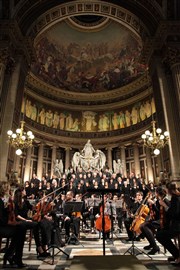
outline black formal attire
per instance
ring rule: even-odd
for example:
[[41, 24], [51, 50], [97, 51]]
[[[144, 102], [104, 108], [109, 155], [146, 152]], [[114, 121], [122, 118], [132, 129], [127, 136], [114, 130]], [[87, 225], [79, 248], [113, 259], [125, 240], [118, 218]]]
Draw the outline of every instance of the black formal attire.
[[[161, 224], [160, 215], [160, 205], [158, 200], [151, 206], [149, 206], [150, 210], [149, 220], [145, 221], [144, 223], [140, 224], [140, 229], [143, 235], [145, 236], [149, 243], [149, 246], [145, 247], [145, 249], [153, 249], [149, 252], [150, 256], [152, 253], [152, 255], [159, 251], [159, 248], [156, 243], [155, 239], [155, 235], [156, 231], [160, 229]], [[168, 206], [169, 204], [169, 202], [165, 197], [164, 201]], [[164, 221], [166, 220], [164, 211], [163, 210]], [[166, 226], [165, 223], [164, 226]]]
[[169, 225], [168, 227], [158, 231], [156, 237], [159, 242], [170, 252], [175, 259], [179, 257], [180, 256], [178, 248], [175, 245], [172, 240], [172, 238], [173, 238], [180, 234], [180, 196], [173, 194], [171, 199], [171, 203], [169, 208], [168, 209], [166, 214], [169, 221]]
[[[134, 236], [134, 234], [132, 230], [130, 230], [130, 228], [134, 219], [132, 218], [134, 217], [128, 216], [130, 217], [126, 217], [124, 220], [124, 224], [128, 235], [128, 240], [133, 240]], [[131, 214], [135, 214], [139, 207], [140, 207], [142, 202], [136, 202], [132, 203], [132, 204], [129, 210], [129, 211]]]
[[31, 210], [32, 210], [32, 206], [29, 202], [29, 201], [25, 199], [23, 202], [21, 208], [16, 202], [15, 205], [15, 212], [16, 218], [18, 215], [20, 216], [26, 219], [27, 220], [23, 220], [19, 221], [18, 218], [17, 221], [21, 222], [23, 227], [24, 226], [26, 229], [32, 229], [33, 231], [34, 238], [36, 245], [36, 247], [45, 246], [49, 244], [50, 243], [52, 224], [52, 222], [44, 218], [39, 221], [40, 222], [32, 221], [26, 221], [29, 219], [28, 216], [28, 211]]
[[15, 225], [9, 225], [8, 222], [8, 210], [5, 206], [2, 198], [0, 198], [0, 235], [2, 235], [2, 237], [7, 237], [11, 238], [11, 240], [10, 244], [5, 253], [4, 258], [4, 262], [5, 264], [5, 260], [11, 258], [11, 261], [13, 256], [13, 261], [20, 267], [23, 265], [22, 260], [24, 243], [25, 239], [26, 231], [26, 229], [22, 223], [19, 223]]
[[[63, 208], [64, 214], [63, 212], [64, 220], [64, 224], [66, 235], [66, 240], [68, 240], [70, 236], [70, 228], [71, 224], [73, 224], [73, 228], [75, 236], [78, 237], [80, 229], [80, 217], [73, 215], [73, 213], [68, 211], [67, 206], [68, 202], [63, 202]], [[66, 217], [68, 217], [70, 218], [65, 220]]]

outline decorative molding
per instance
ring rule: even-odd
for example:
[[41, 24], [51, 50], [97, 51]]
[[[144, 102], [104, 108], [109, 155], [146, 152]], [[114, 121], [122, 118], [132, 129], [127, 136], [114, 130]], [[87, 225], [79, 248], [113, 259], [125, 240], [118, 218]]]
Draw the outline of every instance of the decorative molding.
[[148, 30], [141, 20], [136, 16], [132, 13], [124, 8], [113, 4], [101, 1], [89, 1], [91, 2], [83, 1], [74, 1], [68, 3], [59, 5], [49, 10], [39, 17], [33, 24], [29, 30], [29, 35], [34, 38], [41, 33], [54, 24], [69, 17], [80, 15], [96, 15], [105, 16], [112, 19], [117, 21], [127, 27], [138, 36], [144, 39], [144, 37], [149, 35]]
[[128, 97], [133, 96], [138, 92], [142, 92], [144, 89], [151, 88], [151, 84], [149, 76], [147, 74], [140, 77], [140, 78], [129, 84], [120, 88], [114, 90], [96, 93], [93, 93], [93, 95], [88, 94], [84, 93], [78, 93], [70, 91], [59, 89], [56, 88], [45, 83], [41, 80], [31, 73], [27, 76], [26, 90], [29, 92], [33, 92], [41, 96], [41, 98], [50, 99], [54, 101], [62, 102], [69, 105], [74, 104], [73, 101], [77, 101], [80, 106], [81, 102], [85, 105], [89, 105], [96, 101], [96, 105], [100, 104], [111, 103], [115, 101], [122, 100]]

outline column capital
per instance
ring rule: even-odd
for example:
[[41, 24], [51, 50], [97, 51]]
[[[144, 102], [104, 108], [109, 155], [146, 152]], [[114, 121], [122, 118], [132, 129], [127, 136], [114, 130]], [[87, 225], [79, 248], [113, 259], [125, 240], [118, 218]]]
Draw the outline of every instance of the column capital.
[[180, 49], [176, 47], [167, 47], [166, 51], [165, 49], [164, 63], [168, 65], [171, 69], [175, 66], [178, 65], [180, 65]]

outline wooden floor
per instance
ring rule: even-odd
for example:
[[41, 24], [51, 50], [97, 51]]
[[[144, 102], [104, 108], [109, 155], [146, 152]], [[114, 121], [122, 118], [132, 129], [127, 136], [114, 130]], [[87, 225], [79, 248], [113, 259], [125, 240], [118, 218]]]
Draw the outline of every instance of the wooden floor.
[[[53, 269], [58, 270], [85, 270], [89, 269], [96, 270], [107, 270], [105, 269], [114, 270], [131, 270], [142, 270], [146, 269], [155, 270], [171, 270], [179, 268], [168, 263], [167, 258], [170, 254], [168, 253], [164, 254], [164, 248], [160, 245], [160, 254], [155, 255], [151, 256], [151, 258], [147, 256], [143, 249], [144, 246], [148, 244], [146, 240], [139, 242], [134, 241], [134, 248], [132, 248], [132, 243], [124, 240], [128, 237], [125, 232], [119, 234], [115, 232], [112, 237], [111, 241], [106, 241], [105, 245], [105, 249], [103, 249], [103, 240], [99, 238], [99, 233], [92, 234], [87, 231], [81, 233], [78, 246], [73, 243], [70, 243], [60, 250], [56, 249], [54, 250], [56, 254], [55, 253], [54, 260], [50, 257], [43, 261], [37, 259], [36, 254], [36, 250], [34, 240], [32, 244], [31, 251], [28, 251], [28, 244], [26, 241], [24, 248], [23, 258], [23, 262], [27, 264], [27, 269], [35, 269], [49, 270]], [[3, 253], [0, 253], [0, 266], [2, 269], [2, 263]], [[12, 269], [8, 268], [6, 265], [6, 269]], [[62, 252], [63, 250], [65, 254]], [[51, 253], [52, 255], [52, 248]], [[68, 256], [67, 258], [66, 253]]]

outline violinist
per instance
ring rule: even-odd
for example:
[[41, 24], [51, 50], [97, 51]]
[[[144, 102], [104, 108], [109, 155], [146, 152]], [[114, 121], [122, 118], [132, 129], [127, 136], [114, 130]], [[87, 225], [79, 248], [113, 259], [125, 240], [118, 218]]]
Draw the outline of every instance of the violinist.
[[5, 188], [4, 188], [7, 183], [5, 182], [6, 183], [1, 182], [0, 185], [0, 228], [1, 234], [2, 236], [11, 238], [10, 246], [6, 249], [3, 260], [3, 265], [6, 266], [7, 262], [14, 268], [21, 268], [26, 266], [22, 261], [23, 250], [26, 232], [26, 228], [20, 223], [16, 222], [9, 224], [8, 225], [9, 215], [14, 213], [9, 213], [9, 200], [7, 200], [7, 196], [5, 196]]
[[28, 212], [33, 209], [33, 207], [26, 198], [26, 192], [24, 187], [20, 187], [18, 188], [17, 188], [14, 194], [15, 212], [16, 219], [17, 221], [22, 223], [26, 230], [28, 229], [32, 229], [33, 231], [34, 238], [38, 255], [37, 257], [40, 258], [46, 257], [50, 255], [50, 254], [46, 252], [48, 239], [49, 237], [48, 233], [51, 228], [51, 222], [48, 227], [44, 225], [43, 221], [36, 222], [38, 221], [31, 221], [33, 220], [28, 217]]
[[173, 242], [172, 239], [180, 234], [180, 193], [178, 189], [177, 188], [176, 183], [168, 183], [166, 187], [167, 189], [168, 195], [171, 196], [170, 207], [164, 200], [160, 200], [160, 204], [164, 207], [166, 213], [167, 219], [169, 222], [168, 226], [161, 229], [157, 232], [156, 237], [159, 242], [172, 254], [172, 257], [168, 258], [169, 261], [174, 261], [173, 264], [179, 267], [180, 263], [180, 252], [176, 246]]
[[124, 220], [124, 224], [128, 235], [128, 239], [125, 241], [132, 241], [134, 238], [134, 234], [132, 230], [130, 230], [131, 225], [134, 219], [134, 215], [141, 205], [143, 200], [143, 193], [139, 191], [137, 193], [136, 192], [135, 201], [131, 203], [132, 204], [128, 206], [129, 208], [129, 214]]
[[166, 197], [166, 190], [161, 187], [157, 187], [155, 190], [155, 192], [156, 200], [152, 198], [152, 196], [148, 198], [147, 202], [149, 207], [150, 211], [149, 219], [144, 222], [145, 223], [140, 224], [140, 230], [144, 236], [145, 236], [149, 243], [149, 245], [145, 246], [144, 249], [147, 250], [151, 250], [147, 253], [150, 255], [153, 255], [160, 251], [160, 250], [155, 240], [155, 233], [160, 227], [161, 219], [159, 218], [163, 218], [160, 215], [160, 205], [159, 201], [162, 199], [167, 203], [165, 204], [169, 205], [169, 202], [167, 198]]
[[[72, 202], [73, 200], [74, 195], [72, 191], [68, 191], [66, 195], [65, 201], [64, 201], [63, 205], [64, 223], [66, 235], [65, 236], [65, 241], [68, 242], [70, 238], [70, 225], [73, 224], [73, 229], [76, 237], [77, 239], [79, 234], [80, 228], [80, 217], [75, 215], [74, 216], [72, 212], [66, 212], [66, 202]], [[78, 244], [78, 242], [76, 238], [75, 240], [75, 244]]]

